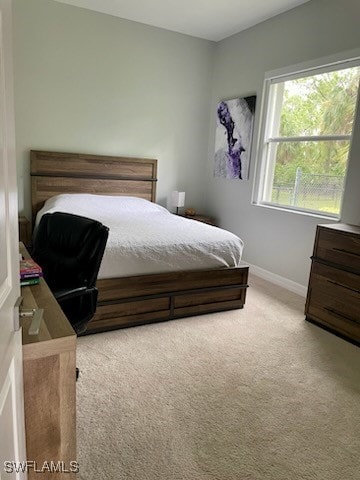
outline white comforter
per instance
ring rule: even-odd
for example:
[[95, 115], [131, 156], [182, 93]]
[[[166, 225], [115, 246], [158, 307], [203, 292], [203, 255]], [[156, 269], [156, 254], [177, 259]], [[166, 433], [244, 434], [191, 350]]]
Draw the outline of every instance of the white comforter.
[[62, 194], [47, 200], [43, 208], [37, 214], [37, 224], [43, 214], [59, 211], [71, 213], [98, 220], [110, 229], [107, 245], [99, 273], [99, 278], [108, 278], [175, 271], [222, 267], [239, 267], [243, 246], [242, 240], [228, 231], [169, 213], [165, 208], [143, 199], [132, 197], [118, 197], [87, 194]]

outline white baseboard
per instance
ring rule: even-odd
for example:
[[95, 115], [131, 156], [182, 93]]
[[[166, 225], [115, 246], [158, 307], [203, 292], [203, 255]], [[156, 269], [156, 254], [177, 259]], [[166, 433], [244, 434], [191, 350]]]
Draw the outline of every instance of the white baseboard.
[[266, 270], [254, 265], [246, 263], [250, 266], [250, 272], [259, 277], [284, 288], [305, 298], [307, 294], [307, 287], [281, 276]]

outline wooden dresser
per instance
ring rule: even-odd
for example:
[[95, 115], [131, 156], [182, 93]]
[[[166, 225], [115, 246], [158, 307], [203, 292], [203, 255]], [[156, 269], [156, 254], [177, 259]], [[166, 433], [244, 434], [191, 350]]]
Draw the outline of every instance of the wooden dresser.
[[347, 224], [334, 224], [332, 225], [318, 225], [317, 228], [305, 311], [306, 319], [360, 346], [360, 227]]
[[[37, 478], [70, 480], [75, 479], [74, 466], [76, 458], [76, 335], [45, 282], [42, 278], [38, 285], [22, 287], [21, 291], [23, 299], [21, 309], [45, 309], [37, 336], [28, 334], [31, 318], [22, 316], [21, 321], [23, 341], [23, 364], [26, 446], [28, 461], [35, 462], [34, 468], [29, 470], [29, 480]], [[55, 468], [61, 468], [63, 472], [50, 473], [46, 469], [44, 474], [37, 473], [34, 469], [40, 470], [52, 462], [55, 464]], [[29, 256], [21, 243], [20, 250], [24, 257]]]

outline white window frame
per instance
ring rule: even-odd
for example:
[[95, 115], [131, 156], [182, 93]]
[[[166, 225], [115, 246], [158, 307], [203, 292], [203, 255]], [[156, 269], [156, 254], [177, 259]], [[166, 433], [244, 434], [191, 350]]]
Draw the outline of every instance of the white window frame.
[[[342, 206], [344, 195], [342, 196], [339, 214], [332, 214], [327, 212], [315, 211], [295, 206], [280, 205], [264, 200], [269, 194], [266, 189], [272, 188], [272, 182], [269, 178], [273, 173], [275, 163], [268, 161], [269, 157], [267, 151], [271, 146], [284, 141], [349, 140], [350, 144], [349, 155], [351, 151], [351, 144], [356, 115], [356, 110], [355, 110], [352, 135], [340, 135], [285, 137], [269, 137], [269, 125], [275, 120], [276, 100], [281, 96], [277, 95], [270, 95], [270, 86], [278, 84], [280, 89], [282, 83], [286, 81], [304, 77], [353, 67], [360, 66], [360, 49], [354, 50], [285, 68], [266, 72], [263, 89], [260, 113], [260, 120], [257, 149], [257, 163], [255, 173], [255, 177], [252, 200], [252, 204], [257, 206], [290, 212], [335, 220], [341, 219]], [[347, 167], [344, 182], [346, 183]]]

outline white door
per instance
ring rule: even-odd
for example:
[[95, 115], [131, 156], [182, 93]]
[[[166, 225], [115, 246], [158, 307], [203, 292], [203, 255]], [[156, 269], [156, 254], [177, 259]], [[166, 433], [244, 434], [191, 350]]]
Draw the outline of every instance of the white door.
[[11, 14], [11, 0], [0, 0], [0, 476], [1, 480], [26, 478], [26, 474], [15, 472], [20, 469], [20, 462], [25, 461], [25, 446], [23, 402], [22, 357], [21, 332], [18, 328], [18, 315], [14, 307], [20, 292], [19, 284], [18, 261], [17, 195], [16, 176], [13, 95], [11, 32], [12, 19]]

